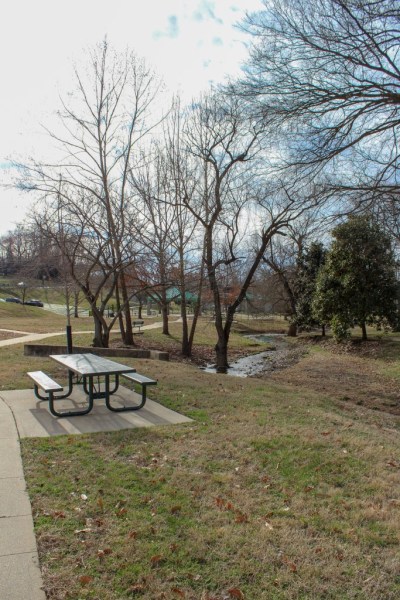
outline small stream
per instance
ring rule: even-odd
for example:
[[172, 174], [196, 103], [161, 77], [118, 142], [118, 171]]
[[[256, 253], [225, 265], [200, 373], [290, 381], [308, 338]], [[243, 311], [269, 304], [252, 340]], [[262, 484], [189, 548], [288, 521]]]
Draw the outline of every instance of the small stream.
[[[267, 333], [265, 334], [246, 335], [246, 338], [251, 339], [257, 342], [271, 344], [271, 348], [262, 352], [243, 357], [231, 363], [230, 367], [227, 374], [232, 376], [241, 377], [247, 377], [256, 375], [268, 371], [274, 371], [276, 363], [285, 358], [288, 352], [288, 345], [285, 340], [286, 334], [281, 334]], [[209, 365], [202, 369], [208, 373], [216, 373], [216, 369], [215, 365]]]

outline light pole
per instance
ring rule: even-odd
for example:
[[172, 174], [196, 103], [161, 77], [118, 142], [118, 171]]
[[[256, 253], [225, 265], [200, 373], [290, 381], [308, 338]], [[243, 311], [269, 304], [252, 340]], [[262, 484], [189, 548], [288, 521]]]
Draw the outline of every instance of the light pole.
[[18, 282], [18, 288], [19, 286], [22, 290], [22, 303], [25, 304], [26, 288], [26, 284], [24, 282], [20, 282], [19, 284]]
[[64, 279], [65, 287], [66, 313], [67, 322], [66, 327], [67, 353], [71, 354], [73, 353], [72, 338], [71, 315], [70, 314], [70, 291], [68, 285], [68, 280], [66, 268], [65, 254], [66, 248], [63, 220], [62, 211], [62, 205], [60, 201], [61, 175], [60, 176], [59, 183], [58, 202], [57, 206], [58, 210], [58, 225], [60, 241], [61, 257], [62, 270]]

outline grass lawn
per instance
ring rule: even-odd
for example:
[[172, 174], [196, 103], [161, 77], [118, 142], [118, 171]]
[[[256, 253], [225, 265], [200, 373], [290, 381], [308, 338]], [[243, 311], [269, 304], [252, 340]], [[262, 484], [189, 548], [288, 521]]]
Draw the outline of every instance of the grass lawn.
[[[33, 509], [41, 566], [48, 599], [122, 600], [131, 598], [208, 600], [347, 599], [396, 600], [400, 595], [399, 518], [400, 420], [396, 410], [399, 405], [400, 341], [394, 335], [362, 345], [362, 351], [299, 338], [296, 344], [304, 344], [305, 353], [301, 361], [266, 378], [241, 379], [204, 373], [188, 363], [134, 360], [137, 370], [159, 379], [159, 385], [151, 390], [150, 397], [193, 418], [192, 424], [89, 435], [24, 440], [22, 444], [24, 466]], [[22, 385], [16, 372], [29, 370], [37, 359], [21, 356], [21, 345], [0, 349], [0, 377], [5, 388]], [[200, 329], [198, 345], [208, 343], [206, 326]], [[144, 333], [155, 343], [161, 334], [156, 330]], [[41, 366], [51, 374], [50, 361]], [[170, 344], [177, 335], [174, 324]]]
[[[65, 317], [51, 312], [38, 307], [9, 303], [0, 302], [0, 328], [14, 330], [31, 333], [50, 333], [65, 330], [66, 322]], [[80, 318], [73, 321], [74, 327], [80, 330], [87, 330], [89, 331], [93, 329], [93, 323], [92, 319], [86, 318]]]

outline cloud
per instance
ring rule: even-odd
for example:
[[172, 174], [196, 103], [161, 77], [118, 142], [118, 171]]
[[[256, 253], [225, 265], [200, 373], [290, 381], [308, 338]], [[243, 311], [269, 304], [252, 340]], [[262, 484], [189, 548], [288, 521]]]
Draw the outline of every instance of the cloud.
[[200, 11], [203, 12], [210, 18], [219, 24], [223, 24], [223, 20], [215, 15], [215, 2], [210, 0], [201, 0], [199, 8]]
[[195, 21], [200, 22], [204, 20], [204, 17], [200, 10], [198, 10], [193, 13], [192, 14], [192, 19]]
[[162, 31], [158, 30], [153, 33], [153, 38], [158, 39], [165, 37], [169, 38], [174, 39], [178, 38], [180, 32], [178, 19], [177, 15], [168, 15], [168, 24], [166, 30]]
[[168, 22], [169, 28], [168, 33], [170, 37], [174, 38], [178, 37], [179, 33], [178, 17], [175, 15], [170, 15], [168, 18]]

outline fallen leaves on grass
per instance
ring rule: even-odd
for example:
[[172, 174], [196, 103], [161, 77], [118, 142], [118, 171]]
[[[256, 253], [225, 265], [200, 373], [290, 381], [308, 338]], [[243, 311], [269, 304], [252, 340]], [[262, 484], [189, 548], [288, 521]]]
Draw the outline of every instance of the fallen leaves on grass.
[[138, 534], [137, 535], [137, 531], [133, 530], [129, 532], [128, 537], [128, 538], [132, 539], [136, 539]]
[[182, 598], [185, 598], [185, 592], [179, 588], [177, 588], [175, 587], [171, 589], [171, 592], [178, 596]]
[[145, 586], [142, 584], [135, 584], [128, 589], [128, 593], [134, 595], [138, 594], [142, 594], [145, 590]]
[[103, 549], [99, 549], [97, 554], [100, 559], [107, 555], [113, 554], [112, 553], [112, 549], [110, 548], [105, 548]]
[[65, 513], [62, 511], [53, 511], [51, 512], [45, 512], [44, 511], [43, 516], [55, 518], [53, 519], [65, 519], [66, 517]]
[[240, 589], [238, 588], [230, 588], [228, 591], [229, 596], [232, 598], [238, 599], [240, 600], [244, 600], [244, 596]]
[[155, 555], [150, 558], [150, 560], [151, 566], [154, 568], [158, 566], [159, 564], [163, 562], [164, 558], [162, 555]]
[[281, 559], [283, 564], [287, 566], [291, 572], [296, 573], [297, 573], [297, 565], [288, 558], [289, 557], [283, 556]]
[[248, 522], [248, 516], [244, 513], [238, 509], [229, 501], [225, 500], [218, 496], [215, 500], [217, 507], [221, 510], [229, 511], [235, 513], [235, 522], [239, 524]]
[[81, 586], [85, 586], [92, 582], [93, 581], [93, 577], [88, 575], [84, 575], [79, 577], [79, 581], [81, 585]]
[[246, 514], [239, 512], [241, 511], [236, 511], [236, 515], [235, 520], [236, 523], [246, 523], [248, 522], [248, 518]]

